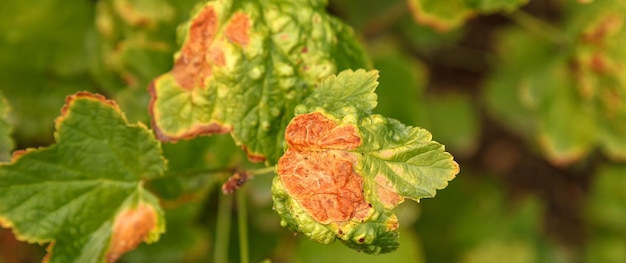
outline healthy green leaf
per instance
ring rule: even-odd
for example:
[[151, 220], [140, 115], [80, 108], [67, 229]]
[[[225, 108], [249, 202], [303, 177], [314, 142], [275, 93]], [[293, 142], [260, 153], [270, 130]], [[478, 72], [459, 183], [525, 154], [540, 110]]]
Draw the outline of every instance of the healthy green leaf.
[[51, 242], [46, 262], [104, 262], [113, 262], [122, 254], [138, 245], [141, 241], [152, 242], [164, 231], [164, 219], [156, 198], [142, 187], [143, 181], [161, 175], [166, 167], [159, 144], [144, 125], [128, 125], [116, 104], [99, 95], [81, 92], [67, 98], [60, 117], [56, 121], [56, 144], [46, 148], [30, 149], [14, 154], [11, 164], [0, 165], [0, 222], [4, 226], [13, 228], [18, 238], [30, 242], [44, 243]]
[[152, 99], [150, 109], [153, 119], [153, 126], [159, 139], [166, 141], [174, 141], [204, 134], [231, 133], [236, 142], [244, 147], [252, 160], [264, 160], [274, 164], [282, 152], [284, 128], [292, 117], [293, 108], [311, 91], [319, 80], [342, 69], [358, 67], [367, 67], [368, 63], [350, 28], [325, 13], [325, 1], [253, 1], [221, 0], [209, 2], [200, 8], [182, 28], [184, 43], [175, 58], [174, 67], [170, 72], [155, 79], [150, 88]]
[[433, 28], [441, 32], [445, 32], [461, 26], [464, 22], [477, 14], [488, 14], [503, 11], [511, 12], [528, 2], [528, 0], [407, 0], [412, 13], [413, 17], [416, 22]]
[[288, 148], [279, 161], [272, 189], [275, 209], [282, 217], [281, 223], [294, 231], [302, 232], [313, 240], [325, 244], [331, 243], [337, 238], [349, 247], [372, 254], [386, 253], [398, 248], [397, 217], [390, 211], [407, 197], [417, 201], [421, 198], [434, 196], [436, 190], [445, 188], [459, 171], [458, 165], [439, 143], [431, 141], [431, 134], [422, 128], [406, 126], [395, 120], [378, 115], [368, 115], [377, 103], [374, 90], [378, 73], [374, 71], [368, 72], [363, 70], [353, 71], [348, 70], [324, 80], [311, 96], [296, 108], [296, 116], [287, 127], [285, 138]]

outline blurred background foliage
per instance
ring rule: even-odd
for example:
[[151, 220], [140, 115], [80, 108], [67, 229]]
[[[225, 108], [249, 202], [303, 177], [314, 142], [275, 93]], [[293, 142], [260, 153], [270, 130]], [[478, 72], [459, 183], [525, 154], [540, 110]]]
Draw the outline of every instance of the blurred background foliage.
[[[271, 175], [257, 176], [239, 190], [246, 199], [251, 262], [298, 262], [626, 262], [626, 21], [624, 0], [397, 0], [383, 1], [329, 0], [328, 10], [353, 27], [380, 73], [378, 112], [409, 124], [424, 127], [453, 154], [463, 170], [448, 188], [421, 203], [405, 202], [396, 209], [401, 221], [401, 247], [396, 253], [380, 256], [363, 255], [341, 245], [323, 246], [294, 235], [279, 225], [279, 218], [272, 210], [270, 191]], [[154, 77], [171, 69], [173, 53], [178, 49], [177, 29], [199, 0], [77, 0], [73, 1], [49, 0], [22, 1], [0, 1], [0, 89], [5, 99], [0, 100], [0, 159], [7, 162], [11, 150], [50, 145], [53, 141], [53, 123], [66, 96], [82, 89], [102, 93], [118, 102], [131, 122], [149, 123], [147, 86]], [[163, 145], [169, 164], [169, 174], [147, 186], [162, 198], [167, 217], [167, 232], [156, 245], [144, 245], [123, 257], [120, 262], [239, 262], [237, 202], [220, 192], [220, 186], [238, 166], [254, 168], [228, 136], [215, 136]], [[9, 230], [0, 230], [0, 263], [37, 262], [43, 257], [44, 248], [16, 241]]]

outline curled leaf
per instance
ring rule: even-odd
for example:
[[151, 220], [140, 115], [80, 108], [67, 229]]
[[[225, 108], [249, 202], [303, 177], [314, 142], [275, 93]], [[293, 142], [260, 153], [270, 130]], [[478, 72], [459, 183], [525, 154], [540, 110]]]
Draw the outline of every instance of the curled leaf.
[[[337, 76], [328, 77], [315, 92], [296, 108], [296, 115], [286, 129], [285, 138], [288, 148], [278, 162], [277, 173], [273, 183], [274, 207], [282, 218], [282, 224], [294, 231], [302, 232], [315, 241], [328, 244], [338, 239], [350, 247], [372, 254], [385, 253], [395, 250], [398, 246], [397, 217], [390, 211], [406, 198], [417, 200], [421, 198], [434, 196], [436, 190], [445, 188], [447, 184], [459, 171], [458, 165], [439, 143], [432, 141], [429, 131], [416, 127], [408, 127], [392, 119], [370, 113], [376, 104], [374, 89], [376, 85], [377, 71], [343, 71]], [[355, 101], [346, 103], [347, 97]]]

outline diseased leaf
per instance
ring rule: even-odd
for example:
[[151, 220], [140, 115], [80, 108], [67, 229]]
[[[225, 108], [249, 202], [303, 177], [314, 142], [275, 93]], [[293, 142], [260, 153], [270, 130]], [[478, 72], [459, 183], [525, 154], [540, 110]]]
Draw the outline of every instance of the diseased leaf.
[[380, 115], [368, 115], [377, 103], [374, 89], [377, 84], [377, 71], [342, 71], [338, 76], [325, 79], [312, 95], [296, 108], [296, 116], [286, 129], [285, 138], [288, 148], [278, 162], [277, 173], [272, 188], [275, 208], [282, 218], [281, 223], [294, 231], [302, 232], [313, 240], [321, 243], [330, 244], [337, 238], [349, 247], [372, 254], [385, 253], [395, 250], [398, 246], [397, 217], [390, 211], [407, 197], [416, 201], [425, 197], [434, 197], [436, 189], [444, 189], [459, 171], [458, 165], [439, 143], [432, 141], [430, 133], [418, 127], [410, 127]]
[[204, 202], [189, 202], [182, 205], [171, 208], [165, 208], [165, 213], [168, 231], [162, 234], [157, 243], [146, 245], [141, 245], [123, 257], [124, 262], [129, 263], [144, 263], [148, 262], [153, 263], [186, 263], [207, 262], [208, 257], [213, 251], [210, 246], [211, 242], [209, 237], [212, 236], [207, 229], [203, 228], [198, 219], [198, 215], [206, 205]]
[[243, 146], [252, 160], [264, 160], [274, 164], [282, 152], [284, 128], [292, 117], [293, 108], [312, 90], [318, 81], [342, 69], [367, 67], [368, 63], [351, 30], [338, 20], [325, 14], [325, 1], [252, 1], [222, 0], [209, 2], [198, 10], [182, 29], [184, 43], [175, 58], [173, 69], [154, 80], [150, 88], [152, 99], [150, 109], [153, 119], [152, 124], [160, 141], [175, 141], [205, 134], [230, 133], [238, 144]]
[[203, 0], [104, 0], [97, 1], [96, 8], [95, 29], [88, 43], [88, 47], [92, 58], [90, 66], [91, 72], [103, 89], [110, 93], [127, 115], [128, 120], [150, 121], [146, 108], [149, 104], [150, 96], [145, 90], [154, 78], [171, 68], [172, 64], [171, 58], [177, 49], [176, 36], [176, 30], [177, 26], [187, 20], [193, 6]]
[[413, 17], [416, 22], [433, 28], [441, 32], [445, 32], [461, 26], [465, 21], [478, 14], [488, 14], [503, 11], [513, 11], [528, 2], [528, 0], [407, 0]]
[[151, 242], [157, 240], [160, 233], [164, 231], [164, 219], [156, 198], [142, 187], [143, 180], [157, 177], [164, 172], [165, 164], [159, 144], [144, 125], [129, 125], [114, 102], [105, 100], [102, 96], [81, 92], [67, 98], [60, 117], [56, 121], [56, 144], [46, 148], [30, 149], [14, 154], [11, 164], [0, 165], [0, 222], [3, 226], [13, 228], [18, 238], [29, 242], [46, 243], [51, 242], [45, 262], [104, 262], [114, 262], [120, 255], [136, 246], [142, 241]]

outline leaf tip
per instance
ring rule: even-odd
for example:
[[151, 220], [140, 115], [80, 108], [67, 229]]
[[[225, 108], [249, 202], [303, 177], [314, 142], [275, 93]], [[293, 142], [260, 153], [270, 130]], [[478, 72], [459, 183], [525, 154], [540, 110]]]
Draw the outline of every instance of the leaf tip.
[[[180, 87], [186, 90], [190, 90], [196, 87], [203, 86], [204, 81], [213, 74], [211, 68], [213, 64], [223, 64], [223, 56], [216, 55], [214, 51], [209, 49], [218, 31], [218, 15], [213, 6], [208, 3], [203, 9], [199, 11], [191, 21], [187, 37], [170, 73], [171, 73]], [[209, 56], [205, 55], [208, 49]]]
[[108, 251], [106, 254], [106, 259], [108, 263], [114, 262], [123, 254], [134, 249], [143, 241], [148, 242], [153, 241], [155, 232], [160, 231], [158, 224], [158, 218], [157, 213], [152, 206], [141, 203], [137, 207], [125, 210], [118, 214], [115, 220], [113, 231]]
[[61, 117], [65, 116], [69, 111], [69, 109], [74, 102], [80, 99], [84, 99], [97, 101], [109, 106], [120, 112], [121, 111], [118, 105], [112, 100], [107, 99], [103, 95], [95, 93], [91, 93], [86, 91], [80, 91], [72, 95], [67, 96], [65, 100], [65, 105], [61, 109]]

